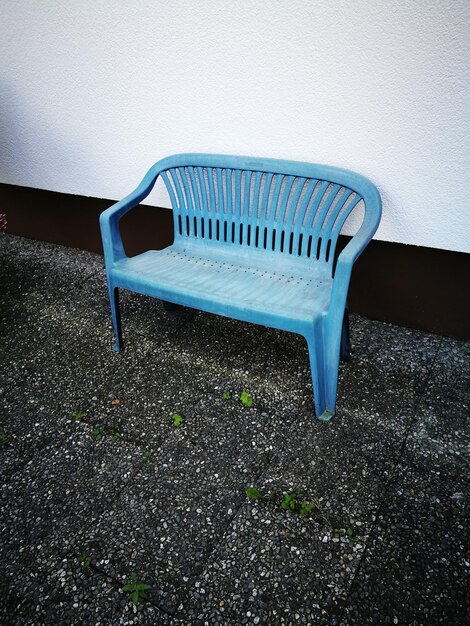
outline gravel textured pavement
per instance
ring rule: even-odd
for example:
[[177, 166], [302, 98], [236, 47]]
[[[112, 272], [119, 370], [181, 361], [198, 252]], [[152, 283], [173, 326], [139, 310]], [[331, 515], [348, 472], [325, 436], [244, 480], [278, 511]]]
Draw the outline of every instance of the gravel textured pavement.
[[[121, 298], [125, 350], [117, 355], [110, 350], [113, 343], [102, 256], [4, 234], [0, 236], [0, 623], [7, 625], [143, 625], [288, 624], [433, 626], [469, 624], [469, 463], [470, 343], [352, 316], [352, 362], [340, 366], [337, 417], [329, 423], [315, 421], [306, 344], [302, 337], [186, 309], [167, 312], [159, 301], [124, 291]], [[133, 576], [150, 587], [136, 606], [124, 587]], [[289, 498], [299, 508], [304, 501], [304, 515], [284, 507]], [[246, 390], [254, 401], [246, 408], [239, 399]], [[249, 499], [244, 490], [253, 486], [261, 497]], [[172, 415], [182, 415], [183, 422], [176, 428]]]

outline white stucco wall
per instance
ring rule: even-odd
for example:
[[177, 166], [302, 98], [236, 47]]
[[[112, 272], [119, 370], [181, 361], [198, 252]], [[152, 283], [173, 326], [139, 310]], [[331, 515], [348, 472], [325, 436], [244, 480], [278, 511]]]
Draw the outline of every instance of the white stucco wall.
[[[371, 178], [379, 186], [385, 204], [378, 239], [470, 252], [470, 2], [466, 0], [199, 0], [171, 2], [160, 0], [60, 0], [4, 0], [0, 6], [0, 182], [116, 199], [132, 190], [151, 163], [172, 152], [200, 151], [256, 155], [330, 163], [355, 170]], [[164, 198], [154, 194], [153, 203], [164, 202]]]

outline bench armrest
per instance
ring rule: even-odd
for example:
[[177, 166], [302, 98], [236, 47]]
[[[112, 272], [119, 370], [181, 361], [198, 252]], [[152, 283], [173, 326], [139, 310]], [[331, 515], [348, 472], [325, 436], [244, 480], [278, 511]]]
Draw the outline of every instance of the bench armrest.
[[100, 224], [105, 262], [108, 269], [118, 261], [126, 257], [119, 228], [119, 220], [129, 211], [140, 203], [144, 198], [148, 196], [154, 186], [160, 171], [156, 166], [152, 166], [135, 190], [127, 196], [104, 211], [100, 216]]
[[365, 198], [366, 206], [369, 202], [375, 209], [371, 211], [366, 211], [363, 222], [360, 228], [339, 255], [337, 260], [333, 282], [329, 311], [330, 324], [334, 326], [339, 326], [342, 322], [353, 265], [356, 260], [371, 240], [378, 227], [381, 216], [381, 200], [378, 191], [372, 187], [369, 198]]

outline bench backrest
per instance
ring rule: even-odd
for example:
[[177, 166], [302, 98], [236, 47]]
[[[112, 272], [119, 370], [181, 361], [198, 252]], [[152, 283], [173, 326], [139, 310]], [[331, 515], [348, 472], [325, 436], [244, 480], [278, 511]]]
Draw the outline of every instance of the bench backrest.
[[355, 173], [332, 167], [298, 162], [219, 155], [188, 154], [170, 157], [155, 164], [166, 185], [174, 213], [175, 239], [196, 239], [208, 245], [264, 249], [279, 254], [306, 258], [329, 265], [333, 263], [338, 237], [345, 222], [352, 212], [360, 203], [364, 204], [364, 222], [371, 224], [371, 237], [380, 218], [380, 202], [377, 190], [367, 179]]

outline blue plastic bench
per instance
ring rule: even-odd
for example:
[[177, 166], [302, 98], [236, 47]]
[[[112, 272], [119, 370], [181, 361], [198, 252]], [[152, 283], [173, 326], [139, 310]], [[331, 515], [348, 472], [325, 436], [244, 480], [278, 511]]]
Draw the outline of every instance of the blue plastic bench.
[[[328, 420], [335, 414], [339, 359], [349, 357], [349, 329], [347, 309], [347, 294], [353, 263], [375, 233], [381, 217], [381, 197], [373, 184], [358, 174], [332, 167], [300, 162], [205, 154], [181, 154], [162, 159], [151, 168], [135, 191], [101, 214], [100, 218], [113, 325], [116, 338], [115, 351], [122, 349], [122, 337], [119, 310], [118, 287], [159, 298], [164, 301], [301, 334], [308, 342], [316, 414], [319, 419]], [[149, 194], [159, 176], [163, 179], [172, 204], [174, 221], [174, 244], [162, 250], [151, 250], [133, 257], [126, 257], [119, 229], [119, 219]], [[361, 203], [363, 207], [363, 223], [340, 255], [335, 254], [339, 234], [347, 218]]]

